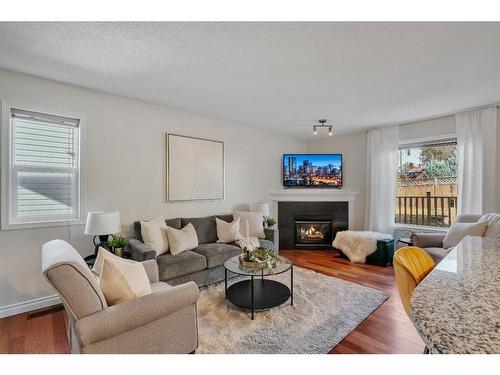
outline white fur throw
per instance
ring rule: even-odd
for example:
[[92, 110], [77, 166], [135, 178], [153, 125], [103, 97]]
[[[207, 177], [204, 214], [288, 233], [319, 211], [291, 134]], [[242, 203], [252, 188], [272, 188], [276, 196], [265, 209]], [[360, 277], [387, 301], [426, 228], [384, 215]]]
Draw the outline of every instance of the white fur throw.
[[337, 232], [336, 236], [333, 242], [333, 247], [339, 249], [348, 257], [351, 262], [362, 263], [366, 263], [366, 257], [376, 251], [377, 247], [377, 240], [388, 240], [393, 239], [392, 235], [382, 233], [367, 231], [349, 231], [343, 231]]

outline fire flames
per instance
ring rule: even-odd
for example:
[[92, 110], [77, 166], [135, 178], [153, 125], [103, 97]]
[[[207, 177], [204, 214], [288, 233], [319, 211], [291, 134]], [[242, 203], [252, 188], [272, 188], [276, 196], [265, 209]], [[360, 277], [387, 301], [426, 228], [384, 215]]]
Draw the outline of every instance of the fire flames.
[[312, 224], [308, 229], [301, 228], [300, 231], [300, 235], [302, 239], [308, 239], [323, 240], [325, 234], [321, 231], [317, 230]]

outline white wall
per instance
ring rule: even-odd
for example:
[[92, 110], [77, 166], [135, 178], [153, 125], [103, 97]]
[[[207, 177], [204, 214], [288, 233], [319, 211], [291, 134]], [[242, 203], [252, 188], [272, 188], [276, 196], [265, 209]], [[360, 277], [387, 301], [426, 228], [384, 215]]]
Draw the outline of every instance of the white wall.
[[356, 197], [353, 206], [352, 230], [363, 230], [365, 197], [366, 171], [366, 131], [363, 131], [314, 140], [307, 143], [307, 153], [339, 153], [343, 155], [343, 188], [348, 189], [358, 189], [359, 193]]
[[430, 137], [435, 137], [437, 138], [441, 136], [456, 133], [455, 120], [453, 115], [440, 118], [401, 125], [399, 129], [399, 135], [401, 141]]
[[[132, 221], [163, 215], [167, 217], [199, 217], [213, 214], [230, 213], [236, 207], [244, 206], [252, 202], [269, 200], [268, 191], [281, 188], [281, 157], [283, 153], [305, 152], [305, 142], [288, 137], [182, 112], [159, 106], [62, 84], [12, 72], [0, 70], [0, 98], [8, 102], [23, 103], [27, 108], [34, 107], [50, 108], [56, 111], [83, 114], [86, 118], [86, 141], [84, 146], [87, 177], [87, 207], [88, 211], [120, 209], [124, 232], [128, 232]], [[225, 141], [226, 173], [226, 197], [225, 201], [198, 203], [166, 203], [166, 175], [165, 136], [167, 132]], [[92, 251], [91, 238], [83, 235], [83, 226], [6, 231], [0, 231], [0, 312], [3, 307], [50, 295], [54, 293], [42, 277], [40, 253], [42, 243], [55, 238], [70, 240], [84, 256]]]
[[[353, 230], [363, 230], [364, 222], [365, 196], [366, 194], [366, 144], [367, 130], [362, 131], [309, 141], [307, 144], [307, 152], [312, 153], [342, 153], [344, 166], [344, 188], [360, 189], [360, 197], [356, 198], [354, 209], [355, 209]], [[402, 125], [400, 127], [400, 139], [405, 140], [416, 139], [428, 137], [437, 137], [455, 133], [455, 123], [454, 116], [447, 116], [441, 118]], [[500, 125], [497, 134], [497, 191], [500, 191]], [[500, 212], [500, 193], [496, 196], [497, 208], [496, 212]], [[499, 114], [498, 124], [500, 124], [500, 112]]]

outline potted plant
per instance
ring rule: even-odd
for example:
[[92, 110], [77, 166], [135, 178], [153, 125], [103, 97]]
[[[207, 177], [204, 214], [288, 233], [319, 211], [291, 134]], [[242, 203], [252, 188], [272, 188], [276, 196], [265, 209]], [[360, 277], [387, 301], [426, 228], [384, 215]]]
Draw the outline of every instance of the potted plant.
[[111, 239], [107, 242], [112, 249], [114, 254], [120, 257], [124, 257], [124, 248], [128, 245], [129, 241], [125, 238], [119, 234], [114, 234], [116, 235], [111, 235]]
[[267, 217], [265, 220], [266, 226], [270, 228], [274, 228], [273, 227], [277, 222], [277, 220], [275, 218], [271, 217]]
[[251, 260], [260, 263], [262, 267], [272, 268], [275, 266], [279, 259], [274, 250], [263, 247], [257, 247], [252, 251]]

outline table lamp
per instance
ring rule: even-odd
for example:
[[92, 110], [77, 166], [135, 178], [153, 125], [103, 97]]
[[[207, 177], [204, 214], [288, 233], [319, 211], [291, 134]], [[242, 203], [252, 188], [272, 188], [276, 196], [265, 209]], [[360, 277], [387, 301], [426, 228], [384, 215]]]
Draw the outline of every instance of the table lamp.
[[95, 247], [95, 254], [96, 256], [100, 246], [107, 247], [108, 238], [110, 234], [115, 234], [121, 232], [121, 224], [119, 211], [115, 211], [111, 212], [88, 212], [85, 230], [85, 235], [93, 235], [93, 243]]

